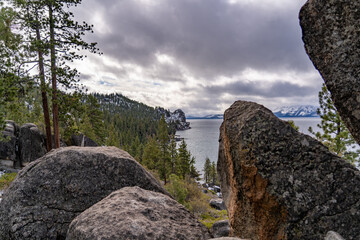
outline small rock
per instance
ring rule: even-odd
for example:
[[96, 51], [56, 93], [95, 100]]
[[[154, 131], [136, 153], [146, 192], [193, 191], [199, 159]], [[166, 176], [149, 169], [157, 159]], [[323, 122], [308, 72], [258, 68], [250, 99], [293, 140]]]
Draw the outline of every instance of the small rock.
[[213, 237], [217, 238], [222, 237], [228, 237], [230, 232], [229, 220], [224, 220], [223, 221], [219, 221], [214, 223], [212, 226], [210, 231], [213, 236]]
[[333, 231], [329, 231], [326, 236], [325, 239], [326, 240], [344, 240], [344, 238], [343, 238], [337, 233]]
[[211, 207], [216, 209], [219, 210], [226, 210], [226, 207], [224, 202], [223, 199], [219, 198], [215, 198], [217, 199], [211, 199], [209, 202], [209, 203]]

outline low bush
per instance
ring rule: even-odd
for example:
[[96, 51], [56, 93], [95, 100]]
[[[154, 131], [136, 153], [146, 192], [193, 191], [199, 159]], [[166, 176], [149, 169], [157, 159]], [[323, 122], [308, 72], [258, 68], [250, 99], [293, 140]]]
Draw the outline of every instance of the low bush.
[[[176, 175], [172, 174], [169, 179], [170, 179], [169, 183], [165, 187], [168, 192], [180, 203], [184, 205], [187, 209], [197, 217], [200, 222], [201, 222], [210, 229], [213, 224], [218, 221], [228, 219], [226, 210], [219, 211], [210, 207], [209, 202], [211, 197], [202, 192], [200, 187], [198, 185], [194, 180], [190, 178], [182, 179]], [[213, 196], [216, 196], [215, 192]]]
[[17, 174], [15, 173], [7, 173], [3, 174], [0, 178], [0, 190], [2, 190], [6, 189], [15, 178]]

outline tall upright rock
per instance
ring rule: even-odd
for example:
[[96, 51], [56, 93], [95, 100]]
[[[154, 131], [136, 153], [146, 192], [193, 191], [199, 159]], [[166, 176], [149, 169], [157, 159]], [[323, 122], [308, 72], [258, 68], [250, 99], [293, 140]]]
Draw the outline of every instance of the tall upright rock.
[[337, 156], [332, 154], [324, 145], [307, 135], [299, 133], [286, 122], [275, 117], [271, 111], [260, 105], [251, 102], [237, 101], [224, 113], [224, 121], [221, 126], [220, 131], [218, 168], [223, 196], [228, 212], [231, 229], [229, 234], [242, 238], [248, 238], [254, 240], [272, 240], [299, 239], [303, 240], [324, 239], [328, 231], [335, 231], [348, 240], [358, 239], [360, 232], [360, 172], [353, 166]]
[[330, 92], [335, 105], [344, 122], [358, 143], [360, 143], [360, 41], [360, 1], [356, 0], [308, 0], [301, 10], [299, 16], [306, 51], [315, 66], [321, 74]]

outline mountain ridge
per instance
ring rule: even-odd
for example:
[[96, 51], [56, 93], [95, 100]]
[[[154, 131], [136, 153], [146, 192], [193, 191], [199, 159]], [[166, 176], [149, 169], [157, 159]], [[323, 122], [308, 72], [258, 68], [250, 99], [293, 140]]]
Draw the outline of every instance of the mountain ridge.
[[[273, 111], [274, 115], [280, 118], [295, 117], [320, 117], [317, 113], [318, 106], [310, 105], [294, 105], [292, 106], [283, 106], [278, 108]], [[186, 118], [188, 119], [223, 119], [223, 114], [207, 114], [209, 115], [201, 116], [190, 115]]]

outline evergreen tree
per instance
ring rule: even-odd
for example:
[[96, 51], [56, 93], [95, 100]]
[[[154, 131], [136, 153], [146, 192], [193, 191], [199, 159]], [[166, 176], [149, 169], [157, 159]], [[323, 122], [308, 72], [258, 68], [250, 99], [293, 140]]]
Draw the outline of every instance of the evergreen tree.
[[158, 165], [161, 152], [160, 154], [160, 148], [158, 143], [154, 137], [150, 137], [144, 149], [144, 151], [142, 161], [145, 166], [149, 169], [152, 170], [157, 169], [157, 168]]
[[[68, 89], [76, 87], [78, 73], [76, 69], [72, 69], [67, 65], [74, 60], [83, 58], [83, 54], [78, 54], [78, 50], [83, 49], [87, 49], [93, 52], [97, 52], [96, 43], [87, 44], [82, 38], [85, 33], [92, 30], [90, 26], [86, 23], [80, 24], [72, 19], [75, 16], [68, 9], [81, 3], [81, 0], [48, 0], [44, 1], [30, 0], [26, 1], [22, 0], [12, 0], [19, 11], [18, 19], [22, 21], [23, 30], [26, 34], [27, 40], [31, 43], [30, 52], [36, 52], [38, 56], [37, 60], [39, 67], [39, 76], [41, 84], [41, 89], [43, 97], [43, 105], [45, 120], [47, 128], [47, 138], [49, 143], [48, 128], [49, 128], [48, 109], [46, 101], [46, 95], [47, 85], [45, 81], [46, 74], [49, 73], [48, 79], [51, 79], [52, 87], [51, 93], [52, 97], [53, 122], [54, 126], [55, 144], [56, 148], [60, 146], [59, 133], [58, 85], [59, 83], [64, 89]], [[44, 64], [49, 61], [51, 64]], [[45, 69], [48, 65], [49, 69]]]
[[15, 100], [21, 89], [21, 84], [23, 80], [19, 75], [19, 71], [21, 63], [23, 57], [21, 49], [23, 46], [20, 35], [13, 33], [12, 28], [15, 23], [16, 17], [16, 12], [12, 8], [8, 7], [4, 7], [2, 2], [0, 2], [0, 131], [5, 127], [5, 116], [7, 111], [7, 107], [14, 105], [9, 102], [16, 104]]
[[114, 146], [120, 148], [120, 141], [115, 128], [114, 124], [111, 124], [109, 128], [108, 134], [109, 134], [106, 140], [105, 144], [108, 146]]
[[158, 138], [160, 149], [160, 160], [159, 164], [158, 169], [160, 176], [164, 181], [165, 185], [167, 182], [167, 177], [169, 174], [170, 159], [170, 155], [168, 150], [169, 140], [168, 127], [166, 123], [163, 115], [159, 123], [157, 136]]
[[216, 184], [217, 182], [217, 173], [216, 166], [215, 162], [213, 162], [211, 163], [210, 172], [210, 180], [212, 184]]
[[177, 150], [177, 146], [176, 141], [174, 135], [171, 135], [171, 138], [169, 146], [170, 161], [171, 167], [171, 172], [172, 174], [176, 174], [176, 163], [178, 154]]
[[329, 150], [352, 163], [360, 160], [359, 150], [354, 150], [353, 147], [355, 147], [356, 143], [343, 122], [340, 117], [331, 99], [331, 96], [324, 83], [322, 89], [319, 93], [319, 99], [320, 107], [317, 111], [321, 118], [321, 123], [317, 125], [323, 132], [314, 132], [310, 126], [308, 131], [313, 134], [320, 141], [329, 148]]
[[187, 149], [187, 145], [185, 141], [183, 139], [178, 149], [178, 154], [177, 167], [179, 176], [181, 176], [184, 180], [186, 176], [186, 175], [190, 173], [192, 160], [190, 152]]
[[203, 172], [204, 170], [204, 179], [205, 183], [208, 183], [209, 182], [211, 177], [210, 178], [211, 172], [211, 162], [209, 158], [207, 157], [206, 156]]

